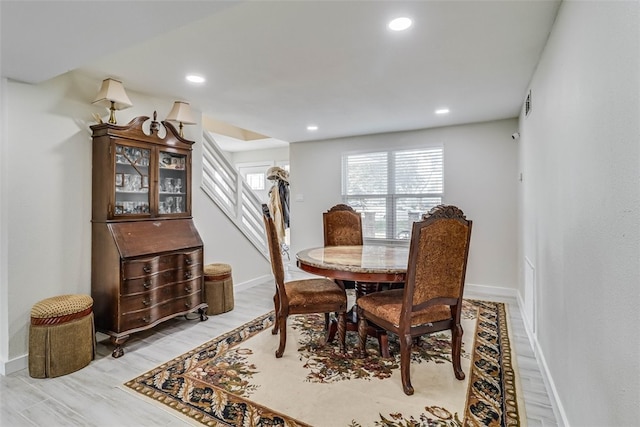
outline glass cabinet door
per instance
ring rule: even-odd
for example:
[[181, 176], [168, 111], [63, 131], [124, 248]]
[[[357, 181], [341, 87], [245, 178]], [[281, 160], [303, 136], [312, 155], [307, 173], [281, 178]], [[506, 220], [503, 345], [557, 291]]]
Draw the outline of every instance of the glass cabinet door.
[[158, 214], [178, 214], [186, 212], [187, 194], [187, 175], [186, 171], [187, 161], [187, 155], [178, 153], [164, 151], [160, 151], [158, 166], [159, 170], [158, 177], [158, 189], [159, 193], [158, 202]]
[[114, 215], [148, 215], [150, 211], [149, 182], [150, 149], [146, 149], [137, 147], [115, 144], [115, 204]]

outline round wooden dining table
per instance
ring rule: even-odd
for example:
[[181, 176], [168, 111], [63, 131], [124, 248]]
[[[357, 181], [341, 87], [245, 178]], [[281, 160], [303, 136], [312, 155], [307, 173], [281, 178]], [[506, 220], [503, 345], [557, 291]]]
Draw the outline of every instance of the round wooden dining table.
[[342, 280], [350, 280], [364, 284], [371, 283], [395, 283], [404, 282], [406, 274], [409, 248], [405, 246], [391, 246], [379, 244], [366, 244], [359, 246], [330, 246], [305, 249], [296, 254], [298, 268], [310, 273]]
[[[361, 246], [330, 246], [305, 249], [296, 254], [297, 265], [302, 271], [339, 280], [355, 281], [356, 302], [360, 296], [383, 289], [404, 284], [406, 275], [409, 248], [405, 246], [391, 246], [379, 244], [365, 244]], [[380, 346], [380, 352], [383, 357], [390, 357], [389, 353], [386, 333], [370, 324], [368, 334], [377, 338]], [[355, 310], [351, 309], [347, 317], [347, 331], [357, 331], [357, 314]]]

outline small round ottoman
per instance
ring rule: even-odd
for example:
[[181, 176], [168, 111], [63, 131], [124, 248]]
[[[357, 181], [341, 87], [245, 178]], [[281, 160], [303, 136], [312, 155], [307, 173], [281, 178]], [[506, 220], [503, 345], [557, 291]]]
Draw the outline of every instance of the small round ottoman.
[[75, 294], [51, 297], [38, 302], [31, 308], [31, 320], [29, 332], [29, 375], [34, 378], [53, 378], [74, 372], [86, 366], [94, 359], [96, 347], [93, 310], [93, 300], [89, 295]]
[[234, 298], [233, 289], [232, 270], [230, 264], [218, 263], [204, 265], [205, 298], [208, 305], [207, 314], [212, 315], [219, 314], [230, 311], [234, 308]]

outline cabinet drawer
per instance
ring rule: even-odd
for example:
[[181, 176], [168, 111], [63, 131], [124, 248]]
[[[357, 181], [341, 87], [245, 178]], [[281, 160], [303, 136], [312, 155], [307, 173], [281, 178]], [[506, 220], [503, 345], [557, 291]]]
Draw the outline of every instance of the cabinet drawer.
[[197, 293], [201, 293], [201, 281], [197, 279], [192, 280], [170, 285], [157, 287], [145, 292], [129, 296], [123, 296], [120, 300], [120, 311], [125, 314], [130, 312], [152, 308], [170, 301]]
[[162, 286], [189, 280], [194, 280], [201, 277], [200, 265], [194, 265], [184, 269], [180, 269], [166, 270], [159, 273], [151, 274], [141, 277], [130, 279], [125, 279], [122, 283], [121, 296], [131, 295], [149, 291]]
[[203, 262], [203, 249], [197, 249], [180, 254], [181, 258], [181, 264], [188, 267], [189, 266], [201, 265]]
[[179, 270], [169, 270], [158, 274], [148, 275], [147, 276], [133, 279], [124, 279], [121, 291], [121, 295], [140, 294], [138, 293], [147, 292], [160, 286], [177, 281], [178, 274]]
[[120, 309], [121, 313], [126, 314], [132, 312], [148, 309], [150, 309], [173, 299], [174, 295], [173, 296], [174, 291], [172, 287], [159, 287], [144, 293], [131, 296], [122, 297], [120, 301]]
[[178, 254], [171, 254], [169, 255], [165, 255], [142, 259], [130, 260], [125, 261], [122, 270], [124, 279], [127, 279], [140, 277], [144, 277], [168, 270], [174, 269], [178, 267]]
[[141, 328], [148, 326], [166, 317], [174, 315], [179, 312], [187, 312], [202, 303], [202, 296], [200, 291], [177, 298], [168, 300], [149, 308], [128, 312], [122, 311], [120, 322], [120, 330], [127, 330]]
[[124, 279], [128, 279], [140, 277], [144, 277], [170, 270], [185, 268], [192, 268], [202, 264], [202, 249], [197, 249], [191, 251], [181, 252], [140, 259], [127, 260], [123, 262], [122, 271]]

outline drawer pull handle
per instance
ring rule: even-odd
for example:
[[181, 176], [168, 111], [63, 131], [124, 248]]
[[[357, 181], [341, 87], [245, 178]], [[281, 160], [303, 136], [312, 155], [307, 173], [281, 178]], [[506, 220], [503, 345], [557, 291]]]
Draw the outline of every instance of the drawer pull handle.
[[192, 262], [191, 258], [185, 258], [185, 262], [187, 265], [191, 265], [192, 263]]
[[150, 322], [150, 318], [146, 316], [142, 318], [142, 320], [144, 323], [148, 323]]
[[188, 279], [190, 279], [192, 277], [192, 273], [190, 272], [186, 272], [185, 274], [185, 278]]
[[143, 286], [145, 289], [149, 289], [151, 287], [151, 283], [149, 282], [145, 282], [144, 281]]
[[151, 304], [151, 300], [150, 299], [146, 299], [142, 301], [143, 305], [148, 306]]
[[186, 302], [185, 304], [186, 308], [191, 308], [192, 305], [191, 302]]
[[149, 273], [153, 270], [150, 269], [152, 268], [148, 266], [144, 266], [143, 269], [143, 270], [145, 273]]
[[185, 287], [185, 291], [187, 292], [191, 292], [192, 288], [190, 286], [186, 286], [188, 287]]

